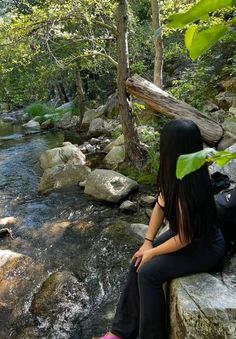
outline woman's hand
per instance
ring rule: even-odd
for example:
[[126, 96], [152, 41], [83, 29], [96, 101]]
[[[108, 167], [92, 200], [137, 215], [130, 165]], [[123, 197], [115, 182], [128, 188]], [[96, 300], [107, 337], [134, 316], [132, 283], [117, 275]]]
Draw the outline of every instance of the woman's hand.
[[139, 272], [139, 271], [144, 264], [152, 259], [155, 255], [153, 252], [153, 248], [151, 249], [149, 249], [145, 251], [141, 259], [141, 261], [137, 269], [137, 272]]
[[135, 261], [134, 266], [137, 267], [140, 263], [144, 254], [147, 250], [149, 250], [153, 248], [153, 246], [151, 242], [147, 242], [145, 241], [144, 243], [139, 249], [133, 256], [131, 260], [131, 261]]

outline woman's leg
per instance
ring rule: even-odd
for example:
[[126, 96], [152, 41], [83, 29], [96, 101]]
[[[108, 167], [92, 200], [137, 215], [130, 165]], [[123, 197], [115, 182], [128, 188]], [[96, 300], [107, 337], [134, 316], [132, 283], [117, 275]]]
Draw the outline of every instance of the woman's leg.
[[[140, 315], [139, 313], [140, 305], [139, 290], [137, 278], [137, 269], [132, 262], [130, 269], [127, 280], [119, 301], [117, 308], [116, 313], [111, 330], [112, 333], [125, 339], [133, 339], [137, 338], [139, 329], [139, 319]], [[171, 231], [167, 231], [158, 237], [155, 241], [155, 246], [160, 244], [164, 242], [173, 236], [173, 234]]]
[[221, 257], [223, 253], [224, 247], [223, 243], [218, 249], [211, 244], [211, 242], [200, 242], [196, 241], [179, 251], [164, 255], [157, 256], [152, 260], [146, 263], [141, 269], [138, 274], [138, 281], [140, 300], [140, 318], [139, 339], [166, 339], [167, 337], [165, 319], [165, 298], [163, 290], [163, 283], [174, 278], [200, 272], [206, 272], [214, 268]]

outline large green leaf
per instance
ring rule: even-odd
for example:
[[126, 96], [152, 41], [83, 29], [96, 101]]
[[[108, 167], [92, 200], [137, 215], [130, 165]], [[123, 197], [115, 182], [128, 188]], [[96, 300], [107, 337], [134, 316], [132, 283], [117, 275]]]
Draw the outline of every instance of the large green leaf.
[[195, 34], [198, 27], [197, 25], [193, 25], [191, 26], [186, 30], [185, 35], [185, 44], [186, 48], [190, 51], [190, 49], [191, 49]]
[[236, 6], [236, 0], [200, 0], [197, 4], [193, 6], [187, 11], [180, 13], [176, 13], [170, 16], [169, 17], [167, 26], [173, 28], [181, 28], [190, 23], [200, 19], [204, 19], [204, 18], [207, 14], [223, 8]]
[[230, 161], [234, 159], [236, 159], [236, 152], [230, 153], [232, 152], [224, 151], [218, 151], [211, 157], [207, 159], [207, 161], [211, 161], [216, 162], [216, 164], [220, 166], [224, 166], [226, 164]]
[[186, 47], [189, 51], [190, 56], [192, 60], [194, 60], [201, 55], [211, 47], [225, 34], [228, 29], [227, 25], [221, 25], [213, 26], [209, 28], [203, 30], [199, 32], [196, 31], [197, 27], [195, 26], [197, 25], [191, 26], [186, 30], [185, 37], [185, 43]]
[[187, 154], [182, 155], [178, 158], [177, 162], [176, 171], [176, 177], [182, 181], [183, 177], [192, 172], [195, 171], [201, 167], [206, 162], [206, 158], [210, 153], [215, 152], [214, 149], [210, 148], [206, 148], [198, 152]]
[[176, 177], [181, 180], [188, 174], [193, 172], [200, 168], [204, 163], [209, 162], [214, 162], [219, 166], [223, 166], [233, 159], [236, 159], [236, 152], [220, 151], [215, 151], [215, 150], [211, 148], [207, 148], [205, 149], [194, 153], [181, 155], [178, 159], [177, 161], [176, 172]]

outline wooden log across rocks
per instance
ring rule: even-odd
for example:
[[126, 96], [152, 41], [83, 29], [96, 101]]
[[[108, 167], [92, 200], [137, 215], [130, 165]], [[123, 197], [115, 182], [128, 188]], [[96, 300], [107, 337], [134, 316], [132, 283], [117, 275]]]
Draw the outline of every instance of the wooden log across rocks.
[[156, 111], [170, 118], [181, 119], [179, 118], [189, 119], [195, 122], [198, 126], [201, 132], [202, 137], [205, 142], [209, 145], [214, 146], [219, 142], [223, 135], [223, 128], [217, 123], [208, 118], [208, 117], [198, 110], [190, 105], [182, 101], [178, 100], [169, 94], [145, 79], [138, 75], [134, 75], [126, 80], [126, 85], [128, 93], [142, 100]]

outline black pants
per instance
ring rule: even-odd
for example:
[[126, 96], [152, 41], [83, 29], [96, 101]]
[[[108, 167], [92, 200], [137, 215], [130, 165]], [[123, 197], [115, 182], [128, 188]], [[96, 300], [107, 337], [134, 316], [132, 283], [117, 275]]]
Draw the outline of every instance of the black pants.
[[[111, 330], [112, 333], [125, 339], [164, 339], [168, 338], [166, 329], [165, 310], [165, 297], [162, 284], [174, 278], [200, 272], [209, 272], [215, 268], [224, 254], [224, 240], [221, 233], [218, 229], [209, 238], [202, 240], [194, 240], [191, 244], [180, 250], [172, 253], [158, 256], [143, 265], [139, 272], [137, 273], [133, 263], [131, 265], [126, 284], [119, 301]], [[167, 231], [155, 240], [154, 246], [157, 246], [170, 238], [174, 235], [171, 231]]]

